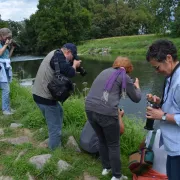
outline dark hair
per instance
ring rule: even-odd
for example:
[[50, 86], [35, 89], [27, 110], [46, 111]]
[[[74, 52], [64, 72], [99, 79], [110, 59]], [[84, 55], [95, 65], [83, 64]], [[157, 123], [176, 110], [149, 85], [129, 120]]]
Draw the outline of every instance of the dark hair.
[[161, 62], [165, 61], [166, 58], [168, 54], [172, 56], [173, 60], [173, 61], [177, 61], [177, 50], [174, 44], [170, 41], [165, 39], [160, 39], [162, 40], [158, 40], [153, 43], [149, 48], [146, 55], [146, 59], [148, 62], [153, 59], [159, 62]]

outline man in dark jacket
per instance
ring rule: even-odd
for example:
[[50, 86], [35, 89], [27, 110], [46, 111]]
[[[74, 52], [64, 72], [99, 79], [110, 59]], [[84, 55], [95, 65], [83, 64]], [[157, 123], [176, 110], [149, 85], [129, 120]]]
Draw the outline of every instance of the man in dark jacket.
[[[62, 126], [63, 118], [63, 110], [61, 106], [52, 96], [48, 88], [47, 87], [49, 82], [51, 82], [54, 76], [55, 70], [53, 58], [52, 58], [54, 54], [55, 50], [53, 50], [44, 58], [40, 66], [36, 76], [33, 88], [33, 96], [34, 100], [40, 109], [44, 117], [45, 117], [48, 128], [49, 140], [48, 146], [52, 150], [61, 145], [61, 138], [60, 140]], [[77, 53], [77, 49], [75, 45], [71, 43], [65, 43], [59, 52], [59, 56], [58, 61], [61, 73], [62, 74], [70, 78], [75, 76], [76, 72], [76, 67], [77, 69], [80, 65], [81, 61], [79, 59], [78, 61]]]

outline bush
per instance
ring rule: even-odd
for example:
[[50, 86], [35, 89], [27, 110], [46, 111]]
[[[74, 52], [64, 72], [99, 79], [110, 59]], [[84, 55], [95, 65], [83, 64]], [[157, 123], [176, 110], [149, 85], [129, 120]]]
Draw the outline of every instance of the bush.
[[64, 111], [64, 118], [63, 122], [65, 127], [73, 126], [82, 128], [85, 123], [87, 118], [86, 119], [86, 115], [84, 105], [84, 99], [83, 97], [77, 98], [79, 97], [75, 96], [70, 98], [64, 103], [63, 107]]
[[123, 118], [123, 121], [125, 125], [125, 132], [121, 137], [121, 143], [120, 143], [122, 155], [123, 154], [127, 156], [132, 152], [138, 150], [140, 144], [144, 139], [145, 135], [144, 124], [143, 124], [141, 119], [139, 119], [133, 118], [129, 116], [128, 118], [127, 116]]

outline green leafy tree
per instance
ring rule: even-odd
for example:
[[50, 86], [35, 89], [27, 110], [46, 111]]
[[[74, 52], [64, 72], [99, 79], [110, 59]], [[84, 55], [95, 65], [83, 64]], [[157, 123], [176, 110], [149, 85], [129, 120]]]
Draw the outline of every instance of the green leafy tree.
[[150, 19], [150, 15], [146, 10], [145, 8], [141, 8], [134, 9], [128, 5], [128, 4], [121, 1], [117, 2], [118, 1], [114, 1], [114, 2], [110, 4], [106, 7], [103, 7], [103, 4], [97, 4], [94, 9], [93, 12], [94, 15], [92, 19], [91, 33], [91, 37], [94, 38], [99, 38], [116, 36], [129, 35], [138, 34], [140, 29], [141, 29], [145, 32], [147, 32], [147, 25]]
[[2, 20], [1, 17], [1, 13], [0, 15], [0, 28], [8, 27], [8, 23], [7, 22]]
[[41, 51], [45, 51], [50, 49], [52, 48], [56, 48], [63, 44], [67, 42], [74, 42], [74, 43], [78, 42], [83, 39], [86, 32], [89, 29], [90, 25], [90, 20], [91, 20], [89, 11], [81, 6], [79, 1], [77, 0], [67, 0], [63, 1], [55, 0], [40, 0], [38, 6], [38, 11], [30, 18], [30, 22], [28, 22], [32, 25], [34, 33], [33, 33], [36, 37], [37, 41], [35, 44], [36, 49]]
[[172, 36], [176, 37], [180, 37], [180, 1], [177, 7], [176, 6], [174, 17], [174, 21], [172, 22], [171, 31]]

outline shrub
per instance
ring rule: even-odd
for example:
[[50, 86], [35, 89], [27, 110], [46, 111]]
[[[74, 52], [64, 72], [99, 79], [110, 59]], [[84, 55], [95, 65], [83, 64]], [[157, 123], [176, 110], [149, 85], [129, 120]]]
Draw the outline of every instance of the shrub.
[[83, 97], [77, 98], [79, 97], [75, 96], [70, 98], [64, 103], [63, 107], [64, 111], [64, 118], [63, 122], [65, 127], [73, 126], [82, 128], [85, 123], [86, 119], [86, 115], [84, 105], [84, 99]]

